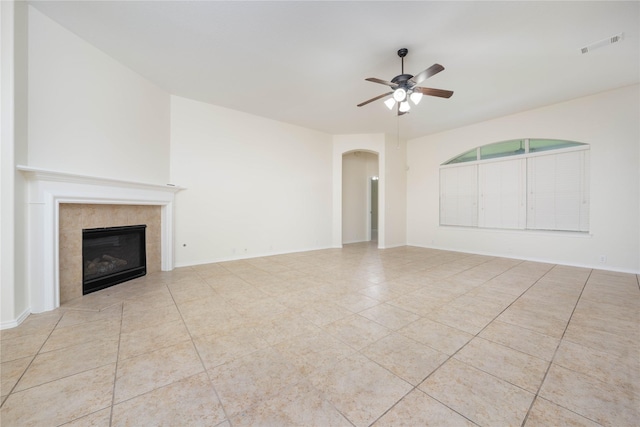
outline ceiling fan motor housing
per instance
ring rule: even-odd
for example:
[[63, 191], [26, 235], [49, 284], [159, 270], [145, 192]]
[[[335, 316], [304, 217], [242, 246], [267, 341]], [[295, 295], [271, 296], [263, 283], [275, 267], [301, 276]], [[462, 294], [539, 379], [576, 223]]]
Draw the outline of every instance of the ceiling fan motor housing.
[[405, 84], [409, 79], [413, 78], [413, 75], [409, 74], [400, 74], [392, 79], [391, 82], [395, 84], [397, 84], [401, 86]]
[[394, 90], [393, 98], [398, 102], [406, 101], [408, 94], [412, 92], [411, 90], [414, 85], [409, 84], [408, 81], [414, 76], [409, 74], [402, 74], [393, 78], [390, 82], [398, 85]]

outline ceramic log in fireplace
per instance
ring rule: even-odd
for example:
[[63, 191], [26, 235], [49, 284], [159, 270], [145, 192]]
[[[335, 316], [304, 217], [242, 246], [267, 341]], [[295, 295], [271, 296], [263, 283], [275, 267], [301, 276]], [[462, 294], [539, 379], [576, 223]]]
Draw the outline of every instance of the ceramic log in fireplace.
[[146, 275], [146, 261], [145, 238], [146, 225], [83, 229], [82, 253], [83, 263], [83, 295], [93, 292], [142, 276]]

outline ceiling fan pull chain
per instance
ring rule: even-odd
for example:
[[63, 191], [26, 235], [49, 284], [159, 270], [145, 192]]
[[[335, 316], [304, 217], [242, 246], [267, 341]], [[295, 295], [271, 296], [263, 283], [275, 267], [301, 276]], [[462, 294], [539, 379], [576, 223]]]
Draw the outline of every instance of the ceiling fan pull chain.
[[400, 147], [400, 117], [398, 114], [397, 119], [397, 136], [396, 134], [397, 140], [397, 147], [395, 148], [399, 149]]

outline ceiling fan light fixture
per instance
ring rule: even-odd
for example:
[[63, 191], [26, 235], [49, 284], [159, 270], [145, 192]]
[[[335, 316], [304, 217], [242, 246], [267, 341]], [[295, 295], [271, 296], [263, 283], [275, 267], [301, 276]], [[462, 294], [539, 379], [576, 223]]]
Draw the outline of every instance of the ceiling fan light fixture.
[[406, 90], [402, 88], [398, 88], [394, 91], [393, 96], [393, 98], [398, 102], [402, 102], [406, 100], [407, 94]]
[[385, 101], [384, 100], [384, 104], [391, 110], [394, 107], [396, 102], [395, 99], [391, 98], [390, 98]]
[[410, 96], [411, 101], [416, 105], [418, 105], [421, 100], [423, 96], [423, 94], [419, 92], [412, 92]]
[[405, 102], [401, 102], [399, 107], [399, 111], [404, 113], [409, 111], [410, 110], [410, 106], [408, 101], [403, 101]]

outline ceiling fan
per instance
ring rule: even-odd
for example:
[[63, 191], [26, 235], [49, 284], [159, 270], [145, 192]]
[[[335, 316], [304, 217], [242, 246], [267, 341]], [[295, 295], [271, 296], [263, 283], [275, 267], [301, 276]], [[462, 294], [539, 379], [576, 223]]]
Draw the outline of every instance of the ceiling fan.
[[365, 101], [356, 106], [360, 107], [372, 102], [392, 95], [392, 97], [386, 100], [385, 104], [390, 109], [397, 105], [397, 114], [401, 115], [405, 114], [410, 110], [409, 99], [416, 105], [419, 103], [423, 95], [435, 96], [445, 98], [449, 98], [453, 95], [453, 91], [421, 87], [416, 86], [426, 79], [444, 70], [443, 66], [439, 64], [435, 64], [414, 76], [410, 74], [404, 74], [404, 57], [408, 54], [408, 49], [402, 47], [397, 53], [402, 62], [401, 69], [402, 74], [395, 76], [390, 82], [385, 80], [371, 77], [364, 80], [389, 86], [393, 90]]

